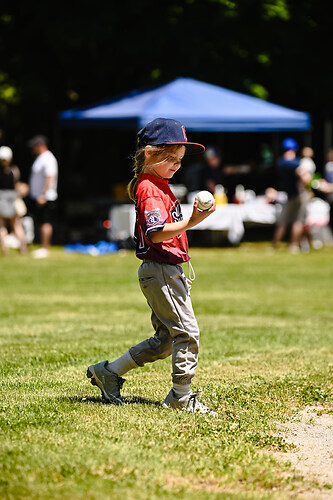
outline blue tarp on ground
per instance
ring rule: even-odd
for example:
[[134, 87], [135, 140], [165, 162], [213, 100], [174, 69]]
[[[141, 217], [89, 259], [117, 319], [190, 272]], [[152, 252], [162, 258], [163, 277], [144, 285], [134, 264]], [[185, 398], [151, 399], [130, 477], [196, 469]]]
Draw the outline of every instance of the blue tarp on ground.
[[189, 78], [177, 78], [169, 83], [150, 90], [133, 91], [123, 96], [116, 98], [85, 108], [64, 111], [59, 114], [59, 122], [64, 127], [109, 127], [140, 128], [153, 119], [160, 116], [176, 119], [183, 123], [188, 130], [193, 131], [240, 132], [308, 130], [311, 126], [311, 119], [308, 113], [293, 110], [250, 96]]
[[94, 256], [104, 255], [117, 252], [119, 248], [117, 244], [113, 242], [100, 241], [95, 244], [83, 244], [79, 243], [64, 245], [64, 251], [68, 253], [73, 253], [88, 254]]

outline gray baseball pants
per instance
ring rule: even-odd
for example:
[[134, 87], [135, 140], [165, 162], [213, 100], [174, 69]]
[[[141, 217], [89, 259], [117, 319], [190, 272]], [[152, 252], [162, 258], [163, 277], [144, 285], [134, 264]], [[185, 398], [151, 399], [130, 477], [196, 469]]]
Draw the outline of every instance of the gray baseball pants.
[[140, 286], [152, 311], [151, 316], [152, 325], [155, 331], [155, 335], [130, 348], [129, 352], [136, 363], [140, 366], [172, 355], [172, 376], [173, 382], [184, 385], [190, 383], [194, 375], [197, 364], [199, 343], [199, 328], [193, 310], [187, 280], [181, 266], [144, 260], [138, 272]]

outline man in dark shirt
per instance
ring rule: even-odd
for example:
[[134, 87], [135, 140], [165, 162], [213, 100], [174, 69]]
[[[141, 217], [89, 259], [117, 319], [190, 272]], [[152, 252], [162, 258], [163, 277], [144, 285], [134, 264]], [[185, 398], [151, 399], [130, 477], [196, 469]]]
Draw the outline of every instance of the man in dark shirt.
[[184, 176], [184, 182], [188, 191], [188, 201], [190, 204], [199, 190], [207, 190], [213, 194], [217, 185], [222, 184], [222, 154], [220, 149], [215, 146], [207, 146], [202, 160], [199, 162], [189, 166], [185, 171]]
[[208, 190], [210, 192], [214, 194], [216, 186], [222, 184], [222, 157], [221, 152], [219, 148], [214, 146], [208, 146], [204, 154], [205, 163], [202, 172], [201, 181], [202, 185], [202, 189]]

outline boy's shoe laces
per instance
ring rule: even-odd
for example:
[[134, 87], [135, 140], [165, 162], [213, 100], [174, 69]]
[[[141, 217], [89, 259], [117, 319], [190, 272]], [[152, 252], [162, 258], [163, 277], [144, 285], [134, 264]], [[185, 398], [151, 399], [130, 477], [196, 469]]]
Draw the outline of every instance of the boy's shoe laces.
[[205, 414], [211, 416], [217, 416], [217, 414], [204, 405], [204, 404], [197, 400], [197, 396], [202, 391], [198, 390], [197, 392], [186, 395], [179, 397], [176, 396], [172, 388], [169, 393], [163, 402], [162, 405], [163, 408], [171, 408], [175, 410], [180, 410], [185, 411], [191, 413], [198, 413]]
[[189, 397], [187, 404], [186, 409], [190, 408], [192, 401], [192, 408], [194, 412], [195, 410], [195, 408], [198, 402], [200, 404], [196, 399], [199, 394], [201, 391], [199, 390], [195, 393], [191, 393], [191, 395]]
[[201, 390], [196, 391], [198, 392], [192, 393], [189, 397], [188, 402], [186, 406], [186, 410], [195, 413], [206, 413], [211, 416], [216, 416], [217, 414], [204, 405], [204, 404], [197, 400], [197, 397], [201, 391]]

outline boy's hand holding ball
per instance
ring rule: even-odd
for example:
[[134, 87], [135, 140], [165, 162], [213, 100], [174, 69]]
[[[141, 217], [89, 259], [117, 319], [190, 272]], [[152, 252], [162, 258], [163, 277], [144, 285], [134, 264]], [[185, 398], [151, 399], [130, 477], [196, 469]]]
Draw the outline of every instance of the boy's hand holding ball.
[[198, 209], [202, 211], [206, 211], [206, 210], [210, 209], [213, 204], [214, 200], [214, 196], [208, 191], [203, 190], [205, 191], [200, 191], [196, 196], [196, 197], [198, 201]]
[[213, 196], [210, 192], [206, 191], [200, 191], [196, 196], [193, 207], [193, 211], [191, 216], [189, 220], [190, 228], [194, 226], [204, 220], [216, 210], [216, 202]]

